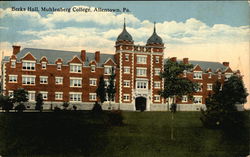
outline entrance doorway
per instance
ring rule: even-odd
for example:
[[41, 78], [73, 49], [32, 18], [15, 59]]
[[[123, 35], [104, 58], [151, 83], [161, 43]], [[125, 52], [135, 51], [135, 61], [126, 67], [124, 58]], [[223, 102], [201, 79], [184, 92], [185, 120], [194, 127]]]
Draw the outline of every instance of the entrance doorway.
[[146, 110], [146, 98], [144, 97], [137, 97], [135, 103], [136, 101], [135, 106], [137, 111], [138, 110], [142, 111]]

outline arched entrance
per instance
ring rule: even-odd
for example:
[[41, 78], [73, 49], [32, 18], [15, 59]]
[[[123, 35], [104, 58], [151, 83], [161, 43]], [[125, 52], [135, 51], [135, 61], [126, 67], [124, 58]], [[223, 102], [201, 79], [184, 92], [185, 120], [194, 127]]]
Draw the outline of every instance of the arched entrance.
[[146, 101], [147, 101], [145, 97], [137, 97], [135, 103], [136, 110], [138, 110], [142, 111], [146, 110]]

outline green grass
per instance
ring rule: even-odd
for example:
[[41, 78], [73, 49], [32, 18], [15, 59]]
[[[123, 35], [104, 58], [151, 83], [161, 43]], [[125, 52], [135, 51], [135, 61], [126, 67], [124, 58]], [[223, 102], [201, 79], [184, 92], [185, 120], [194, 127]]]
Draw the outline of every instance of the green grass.
[[[19, 113], [0, 114], [0, 154], [4, 155], [44, 157], [72, 156], [87, 157], [180, 157], [239, 157], [249, 155], [249, 117], [248, 117], [245, 128], [232, 128], [226, 131], [219, 130], [213, 130], [204, 128], [199, 120], [200, 112], [177, 112], [172, 122], [170, 112], [123, 112], [124, 122], [124, 126], [111, 126], [106, 112], [101, 115], [93, 115], [89, 112], [63, 112], [59, 113]], [[174, 127], [174, 140], [171, 140], [171, 127], [172, 123]], [[249, 112], [244, 114], [249, 115]]]

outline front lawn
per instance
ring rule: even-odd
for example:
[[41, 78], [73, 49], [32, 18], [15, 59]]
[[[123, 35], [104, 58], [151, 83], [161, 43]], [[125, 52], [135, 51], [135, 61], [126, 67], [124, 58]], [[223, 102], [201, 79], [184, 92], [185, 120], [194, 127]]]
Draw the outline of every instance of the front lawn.
[[[172, 122], [171, 117], [171, 113], [167, 112], [123, 112], [124, 122], [124, 126], [111, 126], [108, 118], [108, 112], [98, 115], [94, 115], [87, 111], [81, 112], [35, 113], [0, 113], [0, 155], [26, 156], [43, 157], [73, 156], [90, 157], [239, 157], [249, 155], [249, 116], [245, 128], [240, 129], [232, 128], [226, 132], [219, 130], [211, 130], [203, 127], [199, 119], [200, 112], [177, 112], [173, 121], [174, 131], [174, 140], [171, 140], [171, 128]], [[244, 114], [249, 115], [247, 112]]]

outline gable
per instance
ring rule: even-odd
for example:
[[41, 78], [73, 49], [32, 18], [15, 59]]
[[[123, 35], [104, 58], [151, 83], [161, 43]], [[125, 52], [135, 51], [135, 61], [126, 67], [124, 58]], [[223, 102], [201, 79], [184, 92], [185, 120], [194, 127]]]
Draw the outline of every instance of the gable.
[[109, 59], [105, 61], [104, 65], [112, 65], [112, 66], [117, 64], [110, 58]]
[[48, 60], [45, 56], [41, 58], [40, 61], [41, 62], [48, 62]]
[[193, 71], [202, 71], [201, 67], [197, 64], [193, 69]]
[[29, 60], [36, 61], [36, 58], [29, 52], [27, 53], [26, 53], [24, 57], [21, 58], [21, 60]]
[[63, 60], [61, 58], [57, 58], [57, 60], [55, 62], [56, 64], [61, 63], [62, 65]]
[[82, 64], [82, 61], [76, 56], [75, 56], [71, 59], [73, 60], [71, 60], [67, 63], [78, 63]]
[[227, 73], [233, 73], [233, 72], [230, 67], [227, 67], [224, 72]]
[[95, 65], [96, 67], [97, 64], [95, 60], [91, 60], [93, 61], [90, 61], [89, 65]]

